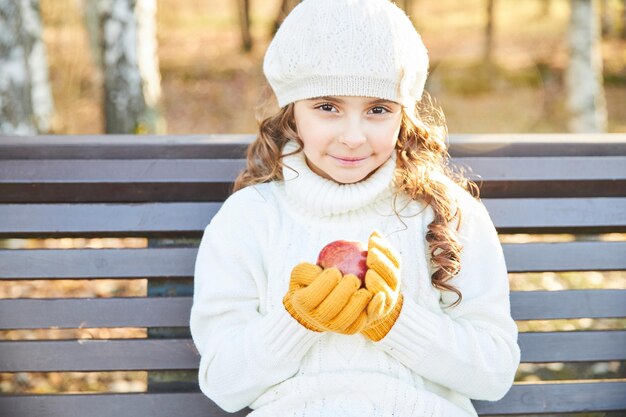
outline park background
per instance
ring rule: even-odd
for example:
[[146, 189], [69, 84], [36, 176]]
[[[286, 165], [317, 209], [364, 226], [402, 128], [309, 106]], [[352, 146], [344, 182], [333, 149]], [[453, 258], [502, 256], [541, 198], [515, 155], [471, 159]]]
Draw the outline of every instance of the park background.
[[[426, 88], [435, 98], [447, 117], [450, 133], [551, 133], [568, 131], [567, 120], [565, 72], [568, 64], [568, 30], [570, 11], [569, 0], [498, 0], [493, 2], [493, 18], [489, 64], [485, 59], [487, 0], [415, 0], [408, 2], [409, 14], [428, 47], [431, 61], [430, 74]], [[238, 7], [240, 0], [158, 0], [156, 12], [157, 55], [161, 81], [160, 107], [165, 126], [161, 133], [175, 134], [238, 133], [254, 133], [256, 129], [255, 109], [266, 95], [265, 82], [262, 72], [262, 60], [281, 7], [280, 0], [250, 1], [250, 29], [252, 48], [248, 53], [243, 50]], [[43, 36], [48, 52], [51, 85], [55, 109], [53, 132], [60, 134], [104, 134], [103, 77], [91, 50], [81, 2], [76, 0], [41, 0]], [[603, 0], [597, 3], [604, 30], [601, 43], [604, 92], [606, 98], [607, 132], [626, 132], [626, 14], [623, 0]]]
[[[528, 134], [569, 132], [564, 76], [569, 56], [567, 37], [570, 11], [569, 0], [499, 0], [494, 2], [493, 41], [489, 63], [485, 62], [486, 0], [414, 0], [408, 12], [428, 47], [431, 60], [431, 74], [426, 88], [444, 111], [451, 134], [516, 133]], [[162, 132], [171, 135], [204, 134], [254, 134], [257, 125], [255, 111], [267, 92], [262, 70], [262, 59], [281, 5], [279, 0], [251, 1], [251, 50], [243, 49], [237, 0], [157, 0], [156, 29], [161, 94], [160, 110], [164, 123]], [[50, 134], [105, 134], [103, 75], [94, 59], [84, 18], [83, 2], [76, 0], [41, 0], [42, 35], [47, 51], [50, 85], [55, 109]], [[0, 374], [0, 391], [6, 393], [52, 393], [56, 392], [145, 391], [147, 384], [146, 372], [52, 372]], [[599, 12], [607, 29], [601, 40], [604, 90], [607, 114], [606, 132], [626, 132], [626, 50], [624, 1], [606, 0]], [[99, 297], [146, 296], [147, 282], [140, 280], [68, 280], [1, 283], [0, 296], [6, 298], [39, 297]], [[518, 291], [599, 288], [626, 288], [624, 277], [616, 272], [511, 274], [511, 290]], [[518, 372], [517, 381], [532, 382], [540, 376], [542, 380], [603, 378], [626, 379], [626, 368], [622, 362], [600, 362], [591, 364], [523, 364]], [[146, 337], [147, 329], [43, 329], [0, 332], [0, 340], [121, 338]], [[67, 239], [0, 240], [0, 248], [89, 248], [146, 247], [146, 239]], [[626, 321], [615, 319], [576, 319], [518, 322], [521, 331], [582, 330], [624, 329]], [[501, 235], [502, 242], [567, 241], [580, 238], [572, 235]], [[604, 240], [625, 240], [623, 235], [605, 234], [586, 238]]]

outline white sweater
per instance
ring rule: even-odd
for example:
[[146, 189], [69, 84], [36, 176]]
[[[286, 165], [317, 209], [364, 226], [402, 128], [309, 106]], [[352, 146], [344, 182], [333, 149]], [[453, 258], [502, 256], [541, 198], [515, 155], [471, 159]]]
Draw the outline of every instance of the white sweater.
[[[341, 185], [325, 179], [310, 171], [301, 153], [284, 159], [299, 175], [285, 167], [285, 180], [247, 187], [230, 195], [204, 232], [195, 264], [195, 291], [190, 323], [193, 339], [200, 353], [199, 384], [203, 393], [230, 413], [250, 405], [253, 417], [310, 416], [427, 416], [432, 417], [477, 416], [470, 399], [499, 400], [511, 387], [520, 357], [517, 341], [517, 328], [510, 314], [508, 277], [503, 254], [495, 228], [484, 206], [449, 180], [449, 187], [462, 208], [462, 272], [450, 282], [463, 293], [461, 305], [444, 310], [444, 305], [454, 302], [457, 295], [432, 287], [426, 232], [434, 212], [422, 203], [405, 199], [396, 203], [401, 219], [394, 214], [392, 203], [395, 156], [361, 183]], [[366, 241], [373, 228], [382, 231], [402, 256], [402, 289], [405, 300], [398, 321], [385, 338], [375, 343], [359, 334], [351, 336], [308, 331], [295, 320], [283, 308], [282, 299], [288, 288], [291, 269], [301, 261], [316, 262], [319, 250], [330, 241], [341, 239]]]

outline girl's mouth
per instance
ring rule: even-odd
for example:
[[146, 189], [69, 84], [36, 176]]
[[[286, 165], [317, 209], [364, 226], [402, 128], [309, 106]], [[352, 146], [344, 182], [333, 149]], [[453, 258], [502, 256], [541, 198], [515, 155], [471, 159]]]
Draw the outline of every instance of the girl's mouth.
[[353, 165], [357, 165], [361, 162], [367, 159], [367, 157], [361, 158], [341, 157], [336, 157], [331, 155], [331, 157], [338, 161], [341, 165], [349, 165], [347, 166]]

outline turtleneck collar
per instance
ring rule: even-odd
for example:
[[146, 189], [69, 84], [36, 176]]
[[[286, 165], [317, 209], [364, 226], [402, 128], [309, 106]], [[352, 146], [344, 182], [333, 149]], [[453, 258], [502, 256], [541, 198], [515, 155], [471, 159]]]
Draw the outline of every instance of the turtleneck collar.
[[[370, 176], [364, 180], [351, 184], [343, 184], [321, 177], [310, 169], [306, 162], [304, 154], [302, 151], [283, 159], [284, 164], [283, 171], [285, 191], [289, 200], [293, 203], [311, 213], [323, 217], [344, 214], [369, 206], [381, 199], [388, 197], [393, 194], [393, 183], [396, 164], [396, 154], [392, 151], [392, 156]], [[284, 146], [283, 155], [298, 150], [298, 143], [291, 141]]]

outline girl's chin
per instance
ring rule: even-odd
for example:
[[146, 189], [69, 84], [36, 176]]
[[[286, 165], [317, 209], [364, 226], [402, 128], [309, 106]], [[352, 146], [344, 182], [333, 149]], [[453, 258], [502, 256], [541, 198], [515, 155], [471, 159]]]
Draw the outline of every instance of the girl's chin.
[[338, 183], [343, 184], [352, 184], [357, 183], [367, 178], [367, 175], [333, 175], [329, 177], [331, 178], [330, 179]]

